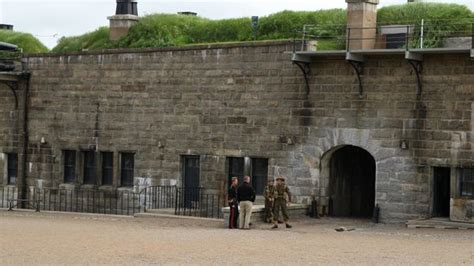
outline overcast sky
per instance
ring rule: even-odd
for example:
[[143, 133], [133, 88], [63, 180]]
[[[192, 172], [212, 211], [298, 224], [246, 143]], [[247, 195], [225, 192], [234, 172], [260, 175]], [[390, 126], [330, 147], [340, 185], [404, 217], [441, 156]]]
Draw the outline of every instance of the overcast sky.
[[[101, 26], [108, 25], [107, 17], [115, 13], [116, 0], [0, 0], [0, 23], [13, 24], [16, 31], [27, 32], [34, 35], [50, 48], [54, 47], [61, 36], [73, 36], [92, 31]], [[138, 0], [138, 6], [139, 16], [154, 13], [175, 13], [181, 11], [190, 11], [197, 12], [199, 16], [214, 19], [259, 16], [263, 16], [284, 10], [315, 10], [346, 7], [345, 0], [226, 0]], [[430, 2], [447, 2], [463, 4], [474, 10], [474, 0], [433, 0]], [[406, 3], [406, 0], [381, 0], [379, 6], [383, 6]]]

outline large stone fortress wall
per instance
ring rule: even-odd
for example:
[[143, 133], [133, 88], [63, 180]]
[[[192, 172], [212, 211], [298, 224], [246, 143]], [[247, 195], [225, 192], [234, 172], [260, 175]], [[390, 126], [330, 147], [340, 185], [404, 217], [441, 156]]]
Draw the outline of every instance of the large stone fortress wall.
[[[119, 164], [119, 152], [135, 152], [135, 177], [148, 179], [151, 185], [182, 183], [182, 155], [200, 155], [200, 185], [218, 191], [225, 186], [228, 168], [226, 157], [268, 158], [269, 176], [286, 175], [288, 184], [299, 202], [308, 202], [314, 196], [323, 207], [329, 205], [330, 156], [336, 149], [345, 145], [357, 146], [369, 152], [376, 164], [376, 202], [381, 207], [381, 221], [398, 221], [430, 214], [433, 167], [474, 167], [474, 161], [474, 74], [474, 64], [466, 54], [425, 55], [422, 77], [424, 87], [421, 97], [416, 96], [416, 76], [402, 56], [390, 55], [369, 56], [365, 66], [363, 79], [364, 95], [359, 97], [357, 78], [349, 64], [341, 57], [334, 56], [320, 59], [311, 65], [309, 95], [300, 71], [290, 60], [291, 44], [284, 42], [199, 46], [153, 50], [94, 52], [58, 55], [33, 55], [28, 57], [28, 68], [32, 74], [30, 92], [28, 184], [35, 187], [40, 179], [43, 187], [64, 187], [62, 150], [90, 150], [114, 152], [115, 165]], [[120, 187], [119, 170], [115, 167], [113, 188]], [[4, 97], [0, 97], [2, 117], [8, 117]], [[81, 167], [77, 167], [76, 187], [82, 186]], [[0, 152], [5, 152], [7, 142], [3, 140]], [[3, 131], [11, 130], [8, 125]]]

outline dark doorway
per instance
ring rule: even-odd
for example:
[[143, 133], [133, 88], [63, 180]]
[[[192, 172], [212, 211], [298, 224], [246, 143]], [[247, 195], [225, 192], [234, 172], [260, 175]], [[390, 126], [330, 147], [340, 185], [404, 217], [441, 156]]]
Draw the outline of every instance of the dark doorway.
[[334, 152], [330, 160], [330, 182], [329, 186], [330, 194], [329, 214], [333, 216], [346, 217], [359, 217], [368, 218], [372, 216], [375, 202], [375, 159], [365, 150], [355, 146], [346, 146]]
[[449, 217], [450, 211], [450, 168], [442, 167], [435, 167], [433, 177], [433, 217]]
[[184, 178], [184, 191], [182, 191], [183, 194], [185, 207], [189, 208], [193, 206], [193, 202], [195, 203], [199, 201], [200, 195], [200, 161], [199, 156], [184, 156], [183, 162]]

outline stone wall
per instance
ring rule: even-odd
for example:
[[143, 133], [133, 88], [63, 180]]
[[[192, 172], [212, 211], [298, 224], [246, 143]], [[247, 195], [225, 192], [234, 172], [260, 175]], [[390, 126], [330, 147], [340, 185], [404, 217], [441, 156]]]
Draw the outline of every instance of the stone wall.
[[[119, 152], [135, 152], [135, 177], [155, 185], [173, 183], [182, 184], [182, 155], [201, 155], [201, 185], [216, 191], [223, 191], [227, 176], [227, 157], [256, 157], [269, 159], [269, 176], [285, 175], [297, 202], [307, 203], [314, 195], [322, 206], [328, 206], [329, 161], [333, 152], [347, 144], [361, 147], [372, 155], [376, 164], [376, 202], [381, 207], [381, 221], [393, 222], [430, 215], [432, 196], [432, 166], [474, 167], [473, 131], [474, 63], [464, 54], [426, 55], [422, 77], [424, 86], [421, 97], [416, 96], [416, 76], [402, 56], [390, 55], [368, 57], [363, 75], [364, 95], [359, 97], [357, 79], [351, 67], [342, 57], [334, 56], [319, 59], [311, 65], [310, 91], [307, 95], [302, 73], [290, 61], [291, 44], [282, 42], [200, 46], [154, 50], [124, 51], [59, 55], [36, 55], [28, 57], [28, 67], [32, 73], [29, 128], [30, 133], [28, 185], [36, 186], [38, 178], [44, 187], [61, 187], [63, 182], [62, 149], [82, 150], [114, 151], [114, 180], [112, 188], [119, 188]], [[81, 153], [77, 154], [76, 188], [82, 185]], [[400, 149], [403, 140], [408, 149]]]

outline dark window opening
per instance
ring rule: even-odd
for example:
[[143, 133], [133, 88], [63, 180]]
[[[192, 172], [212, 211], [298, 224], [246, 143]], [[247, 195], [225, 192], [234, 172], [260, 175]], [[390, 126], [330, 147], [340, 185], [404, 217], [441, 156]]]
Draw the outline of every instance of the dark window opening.
[[461, 168], [463, 169], [459, 169], [459, 191], [460, 196], [467, 197], [474, 197], [474, 168]]
[[18, 174], [18, 155], [15, 153], [10, 153], [8, 154], [7, 155], [7, 165], [8, 163], [7, 170], [7, 181], [9, 185], [13, 185], [17, 183], [16, 182]]
[[129, 186], [127, 187], [133, 186], [134, 170], [134, 154], [132, 153], [121, 153], [121, 186]]
[[96, 153], [93, 151], [86, 151], [82, 154], [84, 154], [84, 165], [83, 163], [84, 169], [83, 167], [84, 173], [84, 184], [96, 184], [97, 167], [96, 166]]
[[386, 48], [389, 49], [395, 49], [404, 48], [406, 41], [406, 33], [400, 33], [398, 34], [387, 34], [386, 37]]
[[102, 185], [112, 185], [113, 183], [113, 153], [111, 152], [103, 152], [101, 153], [102, 157]]
[[267, 181], [268, 171], [268, 159], [267, 159], [256, 158], [252, 159], [252, 186], [253, 186], [255, 190], [257, 195], [263, 195]]
[[251, 184], [255, 190], [257, 195], [263, 195], [265, 187], [267, 182], [268, 172], [268, 159], [262, 158], [252, 158], [244, 157], [246, 158], [238, 157], [229, 157], [228, 160], [229, 165], [228, 170], [228, 185], [230, 186], [232, 176], [238, 177], [239, 185], [243, 183], [243, 178], [246, 174], [251, 176]]
[[75, 181], [75, 168], [76, 156], [76, 152], [72, 150], [64, 150], [64, 182], [67, 183], [74, 183]]
[[231, 178], [235, 176], [236, 177], [238, 177], [239, 184], [242, 184], [244, 175], [245, 167], [245, 162], [244, 158], [230, 157], [228, 159], [229, 164], [228, 183], [230, 186], [231, 182]]

